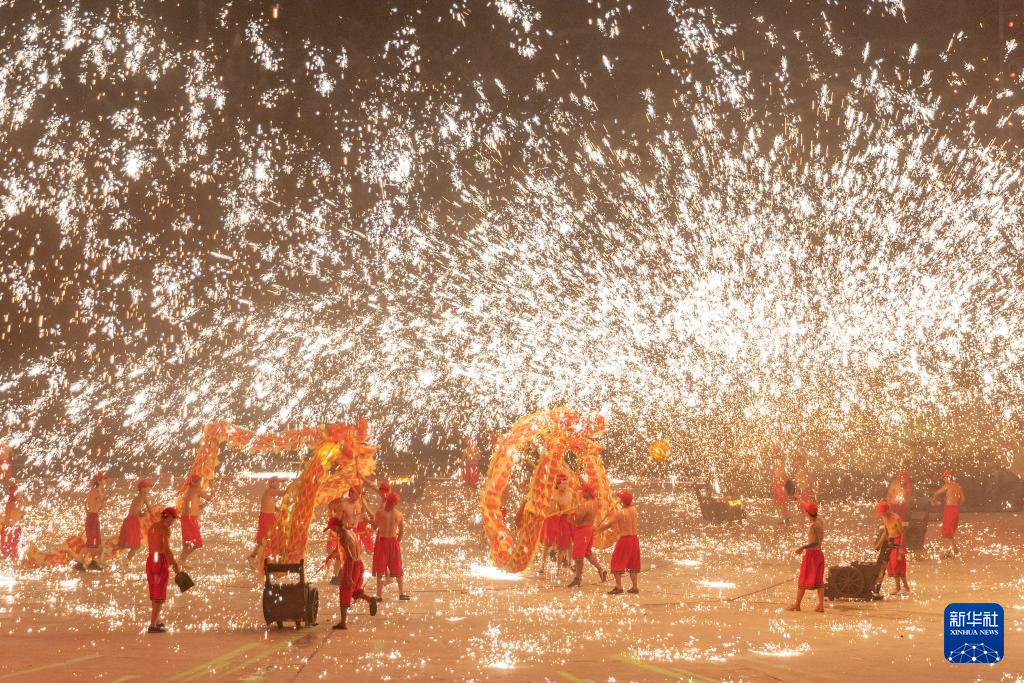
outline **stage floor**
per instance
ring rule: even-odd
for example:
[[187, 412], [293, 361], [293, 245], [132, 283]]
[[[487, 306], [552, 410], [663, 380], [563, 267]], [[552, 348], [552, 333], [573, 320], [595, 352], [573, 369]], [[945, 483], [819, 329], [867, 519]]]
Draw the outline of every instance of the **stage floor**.
[[[520, 576], [503, 575], [489, 567], [478, 521], [477, 497], [450, 482], [433, 482], [420, 499], [404, 501], [408, 536], [404, 546], [409, 603], [398, 603], [394, 585], [387, 587], [379, 616], [370, 618], [363, 603], [352, 611], [347, 632], [330, 630], [339, 610], [337, 593], [320, 574], [320, 626], [304, 630], [267, 628], [261, 617], [261, 580], [248, 566], [257, 486], [224, 484], [203, 525], [207, 546], [187, 562], [197, 587], [169, 600], [164, 616], [171, 633], [144, 635], [149, 607], [141, 555], [129, 566], [82, 574], [66, 567], [29, 571], [0, 567], [0, 680], [192, 681], [441, 680], [629, 681], [633, 680], [824, 681], [849, 680], [950, 681], [1024, 681], [1024, 575], [1024, 518], [1017, 514], [964, 513], [961, 525], [962, 560], [929, 558], [938, 526], [931, 525], [926, 552], [910, 556], [909, 573], [914, 595], [876, 602], [835, 602], [818, 615], [808, 594], [803, 614], [781, 611], [793, 598], [799, 559], [792, 549], [804, 542], [805, 527], [797, 515], [789, 527], [778, 524], [767, 501], [748, 502], [748, 521], [719, 526], [702, 523], [689, 490], [649, 492], [636, 488], [643, 558], [640, 595], [609, 596], [588, 566], [583, 589], [567, 590], [568, 573], [556, 580], [537, 578], [535, 569]], [[996, 665], [949, 664], [943, 658], [943, 609], [950, 602], [999, 602], [1006, 611], [1006, 657]], [[859, 505], [824, 505], [826, 565], [872, 559], [873, 502]], [[70, 532], [61, 521], [78, 517], [75, 498], [56, 502], [38, 539], [45, 548]], [[127, 496], [115, 497], [103, 519], [106, 533], [116, 533]], [[309, 562], [319, 565], [323, 536], [317, 523]], [[44, 526], [37, 510], [26, 521], [26, 536]], [[606, 566], [610, 550], [599, 555]]]

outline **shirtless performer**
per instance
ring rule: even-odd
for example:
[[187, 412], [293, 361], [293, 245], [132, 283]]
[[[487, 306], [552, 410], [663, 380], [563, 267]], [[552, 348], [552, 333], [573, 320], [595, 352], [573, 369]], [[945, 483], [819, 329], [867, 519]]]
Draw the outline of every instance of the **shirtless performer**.
[[141, 545], [142, 540], [141, 519], [147, 512], [150, 506], [148, 495], [152, 482], [141, 478], [137, 484], [138, 492], [133, 498], [126, 516], [122, 523], [117, 544], [114, 550], [129, 548], [128, 561], [133, 558]]
[[946, 504], [944, 510], [941, 531], [941, 535], [947, 546], [947, 553], [951, 552], [952, 556], [959, 556], [959, 551], [955, 536], [958, 528], [960, 513], [960, 507], [965, 501], [964, 493], [961, 485], [955, 479], [952, 471], [947, 469], [943, 473], [943, 485], [931, 495], [933, 503], [945, 493]]
[[376, 579], [376, 599], [380, 600], [385, 577], [391, 577], [396, 580], [399, 593], [399, 599], [404, 601], [412, 599], [404, 592], [403, 567], [400, 544], [404, 534], [404, 516], [396, 507], [400, 500], [399, 494], [391, 492], [387, 495], [384, 506], [375, 513], [374, 525], [377, 529], [377, 537], [372, 558], [372, 572]]
[[255, 546], [249, 557], [254, 558], [267, 533], [271, 530], [276, 520], [279, 499], [283, 493], [281, 489], [281, 478], [274, 476], [269, 479], [265, 490], [261, 495], [260, 508], [255, 539]]
[[178, 517], [177, 509], [168, 506], [161, 513], [160, 520], [149, 527], [147, 534], [148, 557], [146, 563], [146, 574], [151, 602], [151, 617], [147, 633], [163, 633], [167, 630], [159, 619], [162, 606], [166, 599], [166, 594], [170, 576], [169, 568], [173, 567], [176, 575], [181, 569], [170, 548], [170, 528]]
[[884, 528], [876, 547], [881, 552], [885, 546], [890, 548], [887, 569], [888, 575], [895, 578], [896, 586], [891, 595], [899, 594], [902, 586], [905, 593], [910, 593], [909, 585], [906, 578], [907, 565], [906, 560], [906, 549], [903, 543], [904, 522], [897, 514], [893, 512], [889, 504], [884, 501], [878, 504], [876, 513], [881, 518]]
[[576, 507], [575, 497], [568, 484], [568, 477], [564, 474], [558, 474], [556, 478], [556, 486], [548, 505], [547, 515], [542, 528], [541, 539], [542, 546], [540, 575], [544, 576], [551, 547], [557, 549], [556, 560], [556, 572], [560, 573], [563, 562], [567, 564], [573, 537], [573, 525], [570, 519], [570, 514]]
[[24, 516], [24, 503], [19, 493], [16, 485], [12, 480], [7, 487], [8, 498], [5, 505], [3, 517], [0, 522], [0, 559], [18, 560], [21, 532], [21, 521]]
[[352, 528], [366, 552], [372, 553], [374, 548], [372, 532], [370, 528], [370, 522], [372, 518], [372, 514], [362, 495], [362, 484], [356, 484], [349, 488], [347, 496], [341, 500], [340, 506], [341, 510], [341, 518], [348, 528]]
[[818, 518], [818, 508], [816, 504], [806, 502], [801, 504], [801, 508], [807, 516], [810, 523], [808, 530], [808, 543], [795, 550], [795, 554], [804, 553], [798, 579], [798, 590], [795, 603], [786, 609], [790, 611], [800, 611], [803, 598], [807, 589], [817, 590], [818, 602], [815, 612], [824, 612], [824, 569], [825, 563], [821, 546], [824, 534], [822, 522]]
[[615, 526], [618, 537], [612, 553], [610, 568], [615, 580], [615, 588], [609, 591], [609, 595], [623, 594], [622, 581], [623, 572], [628, 571], [630, 575], [631, 587], [628, 592], [632, 594], [638, 594], [638, 574], [640, 570], [640, 548], [637, 532], [637, 511], [633, 503], [633, 497], [631, 491], [623, 491], [616, 494], [622, 504], [622, 508], [614, 513], [611, 520], [596, 531], [600, 533]]
[[585, 482], [579, 487], [583, 497], [575, 509], [574, 518], [574, 530], [572, 556], [575, 563], [575, 576], [573, 580], [567, 587], [581, 587], [584, 558], [597, 569], [602, 584], [607, 578], [607, 571], [600, 566], [593, 553], [592, 547], [594, 531], [594, 525], [598, 509], [596, 485], [591, 482]]
[[361, 599], [368, 602], [370, 615], [375, 617], [378, 608], [377, 599], [367, 595], [363, 589], [363, 576], [365, 567], [361, 557], [361, 549], [358, 539], [350, 528], [346, 528], [341, 519], [333, 518], [328, 525], [328, 529], [339, 536], [339, 544], [335, 553], [340, 556], [342, 563], [342, 574], [340, 584], [340, 621], [332, 627], [336, 629], [347, 629], [347, 612], [354, 599]]
[[[100, 570], [102, 568], [99, 562], [103, 560], [103, 539], [100, 524], [99, 514], [105, 506], [106, 498], [103, 485], [108, 476], [101, 472], [95, 475], [91, 481], [85, 504], [86, 511], [85, 528], [85, 545], [82, 555], [82, 562], [76, 563], [75, 568], [80, 569]], [[91, 562], [84, 566], [84, 562], [87, 558], [91, 558]]]
[[912, 489], [912, 485], [908, 470], [904, 469], [899, 474], [890, 484], [887, 490], [886, 501], [889, 505], [892, 511], [899, 516], [904, 523], [909, 522], [909, 514]]
[[197, 549], [203, 546], [200, 524], [200, 518], [204, 503], [210, 502], [211, 497], [201, 489], [201, 476], [193, 474], [189, 479], [189, 484], [183, 500], [181, 517], [182, 549], [180, 561], [183, 566], [190, 555]]

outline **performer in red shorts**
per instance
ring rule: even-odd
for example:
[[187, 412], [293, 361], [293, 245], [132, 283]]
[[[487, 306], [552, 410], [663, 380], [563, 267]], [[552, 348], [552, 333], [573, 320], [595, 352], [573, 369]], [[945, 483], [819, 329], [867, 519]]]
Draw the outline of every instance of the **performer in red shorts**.
[[137, 484], [138, 492], [133, 498], [126, 516], [122, 523], [117, 544], [114, 550], [129, 548], [128, 561], [133, 558], [141, 545], [142, 540], [141, 519], [149, 509], [148, 493], [153, 484], [147, 480], [141, 478]]
[[274, 476], [269, 479], [265, 490], [261, 495], [260, 508], [255, 539], [255, 546], [250, 556], [251, 558], [255, 556], [266, 535], [272, 528], [276, 520], [278, 500], [282, 494], [281, 487], [281, 478]]
[[637, 532], [637, 511], [633, 503], [633, 497], [631, 491], [623, 491], [616, 494], [623, 507], [615, 513], [610, 521], [596, 531], [600, 533], [609, 528], [616, 527], [618, 533], [618, 537], [612, 553], [610, 568], [615, 580], [615, 588], [608, 592], [612, 595], [623, 593], [622, 582], [622, 574], [628, 570], [632, 586], [628, 592], [634, 594], [638, 594], [638, 574], [640, 570], [640, 547]]
[[400, 500], [398, 493], [391, 492], [387, 496], [383, 508], [375, 513], [374, 525], [378, 531], [373, 557], [372, 573], [376, 578], [376, 598], [380, 601], [384, 578], [388, 576], [396, 578], [400, 600], [411, 600], [404, 590], [403, 567], [400, 543], [404, 535], [404, 516], [396, 507]]
[[361, 557], [361, 548], [357, 538], [350, 528], [346, 528], [340, 519], [334, 518], [328, 523], [328, 529], [339, 535], [339, 543], [338, 550], [341, 556], [342, 566], [340, 585], [340, 621], [332, 627], [336, 629], [347, 629], [347, 612], [354, 599], [361, 599], [368, 602], [371, 616], [376, 616], [378, 607], [377, 599], [366, 595], [363, 589], [363, 576], [365, 567]]
[[548, 506], [547, 515], [541, 532], [541, 561], [540, 576], [544, 575], [549, 554], [552, 547], [556, 548], [556, 573], [560, 573], [563, 562], [567, 563], [574, 533], [574, 528], [569, 514], [576, 506], [575, 497], [568, 484], [568, 477], [564, 474], [557, 474], [556, 479], [556, 485]]
[[103, 559], [104, 548], [99, 515], [106, 503], [106, 496], [104, 490], [104, 482], [108, 477], [101, 471], [92, 478], [86, 500], [85, 537], [85, 547], [82, 554], [83, 561], [76, 564], [76, 569], [84, 569], [83, 563], [86, 559], [91, 557], [91, 561], [86, 567], [91, 570], [98, 570], [102, 568], [99, 562]]
[[201, 535], [200, 522], [203, 504], [211, 500], [210, 496], [201, 490], [201, 479], [200, 475], [192, 474], [189, 479], [189, 484], [183, 499], [181, 518], [182, 543], [181, 562], [184, 565], [189, 556], [196, 550], [203, 547], [203, 540]]
[[162, 633], [167, 630], [159, 619], [162, 606], [166, 599], [167, 588], [170, 577], [169, 568], [173, 567], [176, 575], [181, 569], [170, 548], [170, 528], [178, 517], [177, 510], [171, 506], [163, 510], [158, 522], [150, 526], [147, 534], [148, 554], [146, 565], [146, 575], [152, 607], [148, 633]]
[[355, 484], [349, 488], [346, 497], [340, 500], [341, 518], [348, 528], [352, 528], [362, 544], [365, 552], [373, 553], [373, 537], [369, 522], [373, 516], [362, 494], [362, 484]]
[[896, 595], [900, 593], [902, 584], [904, 592], [909, 593], [910, 589], [906, 577], [907, 572], [906, 549], [903, 543], [904, 524], [902, 519], [898, 514], [894, 513], [889, 505], [883, 501], [876, 507], [876, 513], [881, 517], [884, 529], [875, 548], [881, 551], [885, 547], [890, 548], [887, 569], [888, 575], [895, 578], [896, 584], [895, 588], [891, 595]]
[[933, 504], [941, 495], [945, 494], [946, 502], [944, 510], [941, 531], [942, 538], [947, 544], [947, 556], [954, 556], [959, 555], [959, 551], [955, 536], [958, 528], [960, 515], [960, 506], [966, 501], [962, 486], [955, 479], [953, 472], [947, 469], [943, 473], [943, 484], [932, 496]]
[[24, 505], [16, 484], [10, 482], [7, 489], [8, 497], [5, 505], [3, 517], [0, 521], [0, 559], [18, 560], [21, 531], [21, 521], [24, 515]]
[[795, 554], [803, 553], [803, 557], [798, 580], [798, 590], [795, 603], [786, 609], [790, 611], [800, 611], [803, 598], [807, 589], [817, 590], [818, 596], [818, 603], [815, 612], [824, 612], [824, 569], [825, 563], [821, 545], [823, 541], [823, 524], [818, 518], [818, 506], [812, 502], [804, 502], [800, 506], [807, 516], [810, 523], [808, 530], [808, 543], [796, 549]]
[[592, 547], [594, 531], [594, 524], [598, 510], [598, 504], [596, 498], [597, 491], [596, 486], [591, 482], [586, 482], [579, 487], [582, 497], [574, 513], [574, 530], [572, 556], [575, 562], [575, 575], [573, 580], [568, 586], [569, 588], [581, 586], [584, 559], [591, 563], [598, 572], [601, 582], [607, 581], [607, 571], [600, 566], [593, 553]]

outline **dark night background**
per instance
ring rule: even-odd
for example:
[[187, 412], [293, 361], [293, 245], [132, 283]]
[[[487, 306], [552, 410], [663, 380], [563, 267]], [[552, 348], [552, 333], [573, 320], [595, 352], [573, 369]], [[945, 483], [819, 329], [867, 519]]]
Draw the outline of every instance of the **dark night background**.
[[[333, 303], [324, 320], [356, 318], [367, 313], [367, 294], [390, 285], [374, 230], [393, 187], [361, 171], [386, 142], [378, 123], [383, 120], [424, 137], [423, 151], [400, 213], [411, 217], [428, 213], [453, 241], [468, 233], [477, 216], [451, 181], [452, 151], [434, 136], [446, 102], [469, 111], [484, 97], [491, 109], [479, 114], [478, 124], [566, 112], [626, 147], [641, 148], [673, 121], [647, 115], [646, 90], [663, 113], [690, 96], [693, 80], [719, 85], [726, 76], [698, 50], [684, 51], [665, 2], [535, 1], [540, 31], [526, 31], [491, 2], [382, 2], [371, 0], [260, 2], [148, 2], [79, 2], [80, 12], [117, 20], [122, 10], [153, 32], [170, 59], [159, 78], [103, 70], [88, 60], [87, 42], [64, 55], [20, 125], [0, 132], [0, 166], [23, 170], [34, 161], [37, 199], [27, 210], [0, 215], [0, 253], [10, 267], [0, 276], [1, 362], [13, 374], [0, 399], [11, 433], [45, 432], [62, 448], [64, 473], [113, 451], [115, 461], [132, 461], [119, 437], [121, 409], [99, 410], [89, 424], [69, 424], [60, 401], [40, 400], [48, 385], [71, 386], [80, 380], [109, 386], [140, 355], [173, 357], [178, 365], [202, 364], [205, 346], [191, 342], [213, 327], [226, 346], [246, 331], [220, 325], [225, 311], [267, 308], [299, 291], [307, 298], [347, 296], [348, 310]], [[739, 30], [716, 35], [720, 52], [734, 55], [727, 68], [746, 77], [755, 96], [716, 112], [741, 133], [754, 121], [766, 137], [796, 129], [803, 136], [790, 155], [805, 160], [812, 146], [836, 147], [842, 138], [841, 116], [821, 117], [818, 101], [823, 84], [842, 103], [856, 75], [864, 72], [863, 45], [891, 82], [918, 83], [929, 70], [944, 104], [932, 125], [953, 138], [973, 137], [1017, 151], [1023, 136], [1018, 98], [996, 98], [1000, 90], [1021, 88], [1001, 59], [999, 2], [983, 0], [907, 0], [895, 17], [879, 4], [809, 0], [722, 0], [679, 4]], [[994, 418], [991, 406], [977, 404], [942, 418], [922, 414], [922, 434], [873, 435], [873, 416], [863, 416], [863, 450], [903, 444], [899, 460], [923, 466], [960, 438], [961, 459], [995, 470], [1001, 462], [985, 453], [1021, 452], [1020, 439]], [[328, 201], [345, 224], [332, 228], [231, 227], [249, 143], [266, 149], [280, 169], [273, 194], [282, 216]], [[468, 156], [491, 159], [492, 170], [473, 175], [473, 191], [495, 203], [512, 194], [519, 179], [546, 154], [577, 144], [576, 121], [561, 129], [548, 124], [544, 148], [521, 149], [526, 134], [518, 126], [492, 150], [474, 149]], [[145, 126], [164, 121], [144, 182], [106, 186], [118, 162], [103, 143], [122, 135], [110, 122], [127, 109]], [[60, 27], [61, 13], [55, 4], [16, 0], [0, 8], [0, 52], [9, 63], [7, 97], [16, 100], [23, 74], [12, 60], [30, 26]], [[398, 450], [379, 432], [385, 463], [400, 449], [410, 462], [391, 462], [393, 471], [414, 465], [432, 474], [452, 471], [461, 431], [455, 424], [438, 424], [428, 444], [416, 438]], [[199, 140], [189, 134], [191, 54], [203, 54], [224, 97]], [[727, 416], [691, 425], [691, 433], [676, 435], [673, 474], [706, 477], [702, 459], [688, 460], [689, 444], [708, 432], [721, 436], [720, 450], [734, 450]], [[204, 301], [186, 316], [156, 310], [146, 293], [167, 264], [186, 264], [194, 274], [176, 295], [178, 308]], [[272, 70], [255, 59], [246, 31], [255, 21], [280, 62]], [[189, 460], [191, 434], [178, 443], [138, 449], [133, 456]], [[333, 72], [333, 90], [325, 97], [309, 77], [311, 54], [319, 53]], [[832, 482], [835, 492], [858, 492], [873, 485], [850, 468]], [[232, 405], [226, 411], [253, 424], [272, 418], [273, 411]], [[829, 439], [811, 426], [797, 440], [795, 449], [813, 449]], [[323, 263], [288, 257], [303, 242], [316, 243]], [[39, 159], [37, 144], [62, 139], [62, 158]], [[67, 168], [78, 163], [84, 181], [71, 186], [61, 180]], [[66, 375], [27, 370], [57, 358]], [[481, 447], [500, 423], [477, 425]], [[780, 56], [789, 62], [786, 86], [778, 86]], [[331, 412], [331, 395], [324, 395], [325, 418], [355, 417]], [[55, 209], [66, 198], [70, 208], [62, 221]], [[423, 277], [440, 277], [427, 257]], [[566, 195], [584, 197], [583, 187], [565, 186]], [[332, 279], [319, 276], [320, 268], [339, 268]], [[906, 56], [916, 42], [919, 56], [908, 66]], [[964, 38], [946, 55], [952, 37], [961, 31]], [[964, 367], [964, 384], [976, 381], [971, 367]], [[899, 114], [877, 111], [878, 119], [895, 121]], [[994, 103], [983, 112], [971, 100]]]

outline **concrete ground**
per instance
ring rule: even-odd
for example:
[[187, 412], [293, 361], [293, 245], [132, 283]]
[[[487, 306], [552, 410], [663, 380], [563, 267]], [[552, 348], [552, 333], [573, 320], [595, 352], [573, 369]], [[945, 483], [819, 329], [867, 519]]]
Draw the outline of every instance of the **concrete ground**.
[[[257, 485], [242, 482], [220, 489], [203, 525], [207, 545], [187, 565], [198, 586], [169, 600], [165, 616], [169, 634], [144, 634], [149, 609], [141, 556], [101, 572], [77, 572], [67, 566], [32, 571], [0, 567], [0, 680], [47, 681], [82, 680], [123, 681], [507, 680], [596, 681], [671, 680], [714, 681], [1024, 681], [1024, 518], [1011, 514], [964, 514], [961, 526], [962, 560], [938, 560], [932, 527], [926, 551], [910, 557], [911, 596], [875, 602], [835, 602], [816, 615], [809, 595], [802, 614], [781, 611], [793, 598], [799, 558], [791, 551], [803, 542], [804, 526], [797, 516], [789, 527], [778, 523], [766, 501], [748, 502], [749, 520], [722, 526], [703, 523], [688, 490], [637, 491], [644, 565], [639, 596], [610, 596], [589, 567], [582, 590], [565, 589], [569, 576], [538, 578], [534, 570], [517, 577], [490, 569], [481, 537], [477, 497], [448, 482], [431, 483], [422, 498], [404, 502], [408, 530], [404, 549], [410, 602], [399, 603], [394, 585], [386, 587], [379, 616], [369, 617], [364, 604], [355, 608], [347, 631], [330, 630], [337, 617], [337, 593], [320, 574], [320, 624], [308, 629], [266, 627], [261, 612], [261, 578], [245, 563], [251, 544]], [[999, 602], [1006, 611], [1006, 655], [999, 664], [949, 664], [943, 656], [943, 608], [951, 602]], [[828, 535], [825, 550], [827, 565], [872, 559], [873, 503], [821, 505]], [[26, 533], [44, 547], [60, 541], [79, 516], [77, 497], [39, 505], [25, 521]], [[115, 533], [128, 493], [115, 497], [103, 519], [107, 533]], [[308, 560], [317, 567], [324, 541], [317, 523]], [[600, 552], [606, 565], [611, 551]]]

